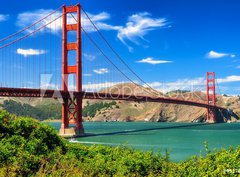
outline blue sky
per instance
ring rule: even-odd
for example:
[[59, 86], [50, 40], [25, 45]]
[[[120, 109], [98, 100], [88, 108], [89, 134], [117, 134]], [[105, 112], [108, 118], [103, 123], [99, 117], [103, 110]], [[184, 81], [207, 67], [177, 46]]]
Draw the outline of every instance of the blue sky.
[[[204, 89], [204, 78], [207, 71], [215, 71], [220, 87], [222, 93], [233, 94], [238, 94], [240, 90], [240, 33], [239, 12], [240, 2], [233, 0], [170, 0], [166, 1], [160, 0], [114, 0], [110, 1], [104, 0], [82, 0], [81, 3], [85, 10], [94, 17], [99, 17], [102, 19], [94, 21], [104, 35], [121, 55], [128, 64], [147, 82], [157, 89], [161, 90], [163, 82], [168, 89], [184, 89], [187, 84], [191, 87], [191, 83], [198, 85], [202, 89]], [[38, 10], [48, 10], [55, 9], [64, 3], [68, 4], [75, 4], [79, 1], [56, 1], [52, 0], [46, 1], [39, 1], [25, 0], [23, 4], [16, 0], [1, 2], [0, 13], [0, 38], [12, 33], [22, 28], [24, 24], [29, 25], [29, 21], [20, 25], [21, 20], [18, 15], [28, 12], [41, 12]], [[91, 75], [103, 73], [108, 74], [112, 71], [105, 66], [93, 69], [92, 73], [84, 73]]]

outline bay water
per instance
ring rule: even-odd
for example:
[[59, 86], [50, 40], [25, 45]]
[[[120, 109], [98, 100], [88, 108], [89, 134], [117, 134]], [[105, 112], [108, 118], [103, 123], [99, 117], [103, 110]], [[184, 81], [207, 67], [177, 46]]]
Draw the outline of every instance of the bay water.
[[[205, 142], [209, 144], [209, 149], [215, 149], [227, 148], [230, 146], [237, 147], [240, 143], [240, 123], [221, 123], [217, 124], [195, 123], [172, 123], [150, 122], [84, 122], [85, 133], [89, 136], [77, 138], [75, 139], [80, 143], [88, 145], [99, 144], [109, 146], [119, 146], [123, 145], [144, 151], [162, 152], [164, 154], [167, 149], [170, 153], [170, 159], [174, 161], [182, 161], [194, 155], [205, 154]], [[48, 123], [58, 130], [60, 127], [60, 123]]]

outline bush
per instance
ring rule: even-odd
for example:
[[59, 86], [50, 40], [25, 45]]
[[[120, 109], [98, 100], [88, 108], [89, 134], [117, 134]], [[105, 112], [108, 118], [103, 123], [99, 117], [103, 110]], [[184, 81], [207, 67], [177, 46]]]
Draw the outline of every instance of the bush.
[[96, 115], [97, 111], [100, 111], [102, 109], [112, 108], [112, 106], [117, 104], [116, 101], [111, 101], [113, 102], [98, 102], [91, 105], [90, 105], [88, 101], [87, 104], [83, 109], [83, 116], [85, 117], [89, 116], [90, 117], [94, 117]]
[[24, 104], [11, 100], [5, 100], [1, 106], [5, 110], [6, 110], [10, 113], [15, 114], [18, 116], [25, 116], [27, 115], [31, 117], [35, 118], [39, 120], [52, 119], [60, 119], [61, 117], [61, 104], [58, 103], [54, 104], [48, 104], [38, 105], [35, 107], [28, 104]]
[[[226, 169], [240, 169], [240, 147], [233, 149], [232, 147], [218, 151], [214, 150], [211, 152], [206, 143], [206, 156], [192, 157], [182, 162], [177, 163], [169, 161], [169, 152], [164, 155], [159, 153], [155, 154], [151, 152], [143, 152], [122, 146], [123, 147], [112, 147], [99, 145], [87, 146], [79, 144], [72, 144], [67, 142], [60, 138], [52, 128], [48, 126], [30, 118], [17, 117], [4, 111], [0, 111], [0, 176], [85, 176], [224, 176]], [[226, 174], [229, 176], [235, 176], [235, 174]]]
[[64, 141], [58, 136], [54, 129], [33, 119], [29, 118], [18, 117], [11, 115], [5, 111], [0, 111], [0, 126], [1, 130], [0, 135], [0, 168], [1, 174], [11, 174], [23, 176], [29, 175], [33, 174], [39, 170], [41, 162], [44, 158], [47, 158], [50, 153], [57, 152], [65, 153], [66, 149]]

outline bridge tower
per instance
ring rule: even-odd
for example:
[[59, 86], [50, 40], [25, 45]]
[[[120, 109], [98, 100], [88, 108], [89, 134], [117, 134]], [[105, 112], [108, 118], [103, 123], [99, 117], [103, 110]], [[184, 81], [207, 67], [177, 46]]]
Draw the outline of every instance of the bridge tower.
[[[81, 12], [80, 3], [75, 6], [68, 6], [68, 7], [64, 5], [62, 9], [62, 90], [65, 92], [69, 92], [68, 81], [69, 74], [74, 74], [76, 79], [76, 90], [75, 90], [78, 94], [73, 95], [69, 95], [68, 97], [63, 99], [62, 108], [62, 123], [61, 128], [59, 132], [61, 136], [76, 136], [84, 133], [82, 122], [82, 49], [81, 42], [82, 44], [81, 37]], [[68, 55], [69, 51], [76, 51], [76, 63], [72, 66], [68, 65], [68, 59], [69, 59]], [[76, 31], [76, 42], [68, 42], [68, 35], [67, 35], [69, 31]], [[67, 16], [71, 17], [73, 13], [72, 18], [76, 18], [76, 24], [68, 24], [68, 20]], [[74, 128], [69, 128], [69, 122], [73, 123], [77, 126]]]
[[207, 117], [206, 122], [212, 123], [216, 122], [216, 109], [214, 108], [216, 105], [215, 88], [215, 72], [207, 72], [206, 79], [207, 88], [206, 86], [207, 91], [206, 96], [207, 94], [207, 104], [210, 105], [215, 106], [211, 108], [207, 108]]

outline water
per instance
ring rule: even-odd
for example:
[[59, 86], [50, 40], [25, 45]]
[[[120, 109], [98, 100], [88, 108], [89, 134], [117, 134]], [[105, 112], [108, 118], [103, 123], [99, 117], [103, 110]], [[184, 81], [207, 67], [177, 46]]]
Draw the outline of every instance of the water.
[[[165, 152], [166, 149], [170, 151], [170, 156], [171, 160], [176, 161], [184, 160], [194, 155], [199, 155], [201, 151], [203, 155], [205, 151], [204, 142], [208, 142], [210, 150], [214, 148], [220, 149], [223, 147], [227, 148], [231, 145], [236, 148], [240, 143], [240, 123], [227, 123], [215, 124], [193, 123], [173, 123], [139, 122], [84, 122], [85, 132], [93, 135], [92, 136], [77, 138], [78, 141], [87, 145], [98, 144], [108, 145], [112, 146], [125, 145], [130, 146], [143, 151], [151, 150], [155, 152], [161, 151]], [[60, 123], [48, 123], [58, 129], [60, 128]]]

